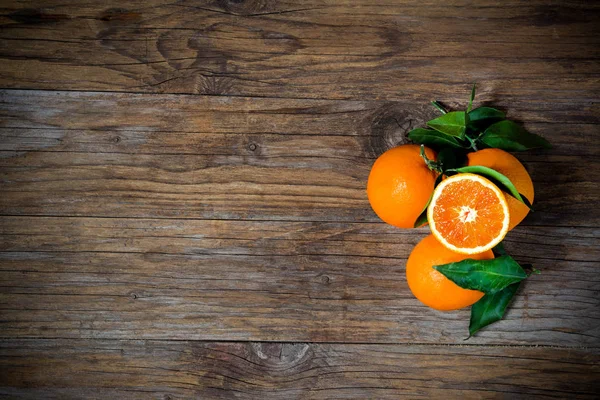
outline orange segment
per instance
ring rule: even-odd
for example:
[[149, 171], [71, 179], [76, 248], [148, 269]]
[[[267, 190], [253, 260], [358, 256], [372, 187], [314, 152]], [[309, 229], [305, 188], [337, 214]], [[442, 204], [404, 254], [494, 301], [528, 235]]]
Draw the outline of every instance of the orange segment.
[[508, 231], [510, 217], [507, 203], [503, 194], [492, 182], [485, 178], [474, 174], [465, 173], [455, 175], [442, 181], [435, 190], [427, 212], [429, 224], [433, 234], [444, 246], [453, 251], [464, 254], [475, 254], [484, 252], [492, 248], [502, 240]]

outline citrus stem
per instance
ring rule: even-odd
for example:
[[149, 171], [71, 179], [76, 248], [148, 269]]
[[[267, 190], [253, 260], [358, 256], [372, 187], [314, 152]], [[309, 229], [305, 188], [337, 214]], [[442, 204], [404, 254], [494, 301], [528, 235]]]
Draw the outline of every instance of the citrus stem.
[[420, 149], [420, 155], [423, 159], [430, 170], [435, 171], [441, 174], [443, 171], [440, 163], [434, 161], [429, 159], [425, 153], [425, 146], [421, 144]]

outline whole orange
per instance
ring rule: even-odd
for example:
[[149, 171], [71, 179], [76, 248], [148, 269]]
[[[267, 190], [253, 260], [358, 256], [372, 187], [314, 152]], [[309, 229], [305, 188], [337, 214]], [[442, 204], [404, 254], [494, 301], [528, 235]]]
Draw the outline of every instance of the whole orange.
[[469, 306], [478, 301], [485, 294], [479, 291], [464, 289], [460, 287], [433, 268], [433, 266], [456, 262], [469, 258], [478, 260], [495, 258], [491, 250], [478, 254], [466, 255], [452, 252], [437, 241], [433, 235], [429, 235], [416, 245], [409, 257], [406, 266], [406, 277], [410, 289], [417, 299], [426, 305], [437, 310], [445, 311], [454, 310]]
[[[505, 151], [500, 149], [490, 148], [467, 154], [469, 167], [475, 165], [489, 167], [499, 172], [509, 178], [519, 192], [523, 195], [532, 203], [534, 199], [534, 189], [532, 180], [527, 171], [517, 158]], [[513, 229], [516, 226], [524, 219], [529, 212], [529, 208], [522, 203], [506, 193], [505, 197], [507, 201], [510, 215], [509, 230]]]
[[[367, 193], [370, 204], [375, 213], [385, 222], [394, 226], [402, 228], [412, 228], [417, 218], [423, 210], [433, 191], [436, 177], [436, 173], [429, 169], [420, 154], [420, 145], [403, 145], [391, 149], [382, 154], [375, 162], [370, 172], [367, 184]], [[436, 160], [436, 153], [429, 148], [425, 148], [426, 157], [432, 160]]]

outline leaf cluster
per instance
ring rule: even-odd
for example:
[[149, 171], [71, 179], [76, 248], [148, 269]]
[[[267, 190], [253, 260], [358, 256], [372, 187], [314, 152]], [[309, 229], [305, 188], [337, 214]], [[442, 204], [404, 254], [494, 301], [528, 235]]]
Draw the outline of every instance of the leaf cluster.
[[474, 84], [466, 111], [447, 111], [440, 102], [436, 101], [431, 102], [435, 107], [442, 112], [441, 116], [427, 122], [427, 128], [416, 128], [408, 133], [408, 138], [414, 142], [425, 145], [437, 151], [447, 148], [453, 149], [458, 152], [475, 151], [486, 148], [497, 148], [509, 151], [523, 151], [538, 148], [551, 148], [550, 142], [540, 136], [529, 132], [519, 124], [507, 119], [505, 113], [495, 108], [487, 107], [472, 108], [473, 101], [475, 96], [475, 86]]
[[[431, 102], [443, 115], [427, 122], [427, 128], [416, 128], [409, 132], [408, 138], [421, 145], [421, 155], [429, 168], [439, 173], [434, 186], [438, 185], [444, 177], [462, 173], [473, 173], [486, 177], [507, 194], [517, 199], [532, 210], [531, 202], [520, 193], [508, 177], [493, 169], [482, 166], [466, 166], [466, 153], [487, 148], [497, 148], [507, 151], [521, 151], [538, 148], [551, 148], [550, 143], [539, 135], [532, 134], [515, 122], [507, 119], [505, 113], [492, 107], [481, 107], [472, 109], [475, 92], [474, 84], [466, 111], [447, 111], [439, 101]], [[501, 243], [494, 248], [496, 258], [487, 260], [466, 259], [458, 262], [433, 267], [462, 288], [482, 291], [485, 295], [472, 306], [469, 330], [470, 336], [484, 327], [503, 318], [507, 307], [517, 291], [522, 281], [530, 275], [513, 258], [508, 255]], [[413, 225], [417, 227], [427, 224], [427, 211], [431, 198]], [[425, 156], [424, 145], [438, 151], [437, 160], [430, 160]], [[533, 273], [540, 272], [529, 266]]]

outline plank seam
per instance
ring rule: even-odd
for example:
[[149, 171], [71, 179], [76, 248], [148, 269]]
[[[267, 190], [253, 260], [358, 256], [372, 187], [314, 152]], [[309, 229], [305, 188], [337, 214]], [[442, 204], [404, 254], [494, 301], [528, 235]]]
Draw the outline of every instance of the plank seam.
[[589, 350], [593, 351], [600, 350], [600, 346], [563, 346], [539, 344], [497, 344], [492, 343], [488, 344], [474, 344], [412, 342], [406, 342], [402, 343], [394, 342], [371, 342], [349, 341], [326, 341], [320, 342], [292, 341], [262, 340], [211, 339], [158, 339], [136, 338], [97, 338], [49, 337], [43, 337], [39, 336], [31, 337], [9, 337], [0, 337], [0, 345], [2, 342], [15, 340], [22, 341], [36, 341], [43, 340], [56, 341], [60, 340], [79, 341], [136, 341], [159, 342], [178, 342], [201, 343], [213, 343], [217, 342], [228, 343], [257, 343], [280, 344], [301, 344], [324, 345], [346, 345], [369, 346], [388, 346], [411, 347], [415, 346], [467, 348], [535, 348], [569, 350]]

